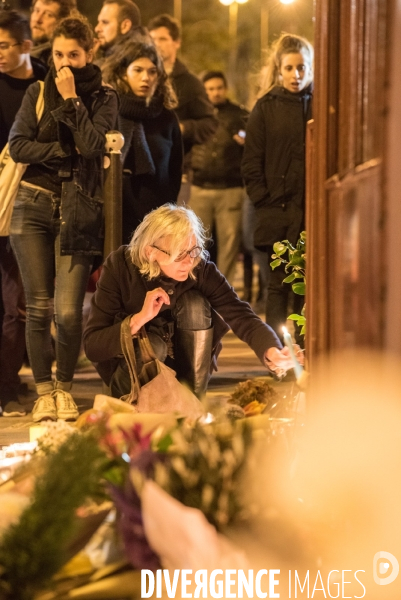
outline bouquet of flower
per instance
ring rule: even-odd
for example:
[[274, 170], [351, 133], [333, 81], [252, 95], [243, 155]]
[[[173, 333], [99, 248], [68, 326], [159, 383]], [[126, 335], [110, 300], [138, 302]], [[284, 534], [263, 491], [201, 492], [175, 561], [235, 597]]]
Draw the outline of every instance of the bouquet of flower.
[[162, 489], [185, 506], [200, 510], [209, 522], [220, 530], [232, 522], [241, 512], [241, 505], [238, 493], [238, 481], [245, 462], [251, 439], [251, 430], [245, 423], [237, 424], [227, 420], [217, 420], [207, 424], [196, 423], [192, 425], [180, 419], [170, 431], [158, 430], [144, 436], [139, 425], [135, 424], [130, 428], [108, 431], [100, 442], [106, 448], [118, 470], [109, 470], [106, 476], [109, 482], [109, 490], [119, 512], [119, 526], [125, 545], [127, 556], [135, 568], [160, 568], [160, 559], [150, 548], [144, 527], [141, 500], [142, 490], [147, 480], [152, 480]]

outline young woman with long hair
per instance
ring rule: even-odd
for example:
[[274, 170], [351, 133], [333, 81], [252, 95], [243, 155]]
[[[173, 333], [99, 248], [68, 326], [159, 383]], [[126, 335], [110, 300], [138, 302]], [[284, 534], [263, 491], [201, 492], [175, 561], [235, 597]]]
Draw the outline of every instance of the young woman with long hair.
[[178, 120], [173, 109], [178, 103], [163, 66], [162, 60], [154, 46], [147, 43], [138, 42], [130, 39], [103, 64], [103, 75], [106, 82], [110, 84], [119, 92], [120, 102], [118, 128], [124, 136], [125, 142], [123, 149], [124, 172], [123, 187], [123, 242], [128, 243], [133, 232], [148, 212], [160, 206], [166, 202], [175, 203], [180, 189], [183, 156], [181, 135]]

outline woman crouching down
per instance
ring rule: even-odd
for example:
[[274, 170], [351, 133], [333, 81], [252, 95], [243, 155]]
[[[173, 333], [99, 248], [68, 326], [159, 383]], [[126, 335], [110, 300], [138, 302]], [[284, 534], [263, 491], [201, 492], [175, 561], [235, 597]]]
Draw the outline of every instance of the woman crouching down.
[[133, 337], [144, 325], [158, 358], [176, 370], [178, 379], [187, 383], [199, 398], [206, 392], [211, 371], [221, 347], [221, 339], [230, 327], [238, 337], [249, 345], [264, 364], [271, 370], [286, 370], [293, 367], [287, 349], [281, 349], [281, 343], [271, 328], [260, 320], [247, 303], [241, 301], [226, 279], [208, 259], [205, 249], [205, 233], [201, 222], [192, 210], [167, 203], [148, 214], [136, 230], [129, 245], [121, 247], [107, 257], [92, 302], [90, 314], [84, 336], [85, 350], [88, 358], [94, 362], [103, 380], [110, 386], [113, 396], [117, 397], [130, 392], [130, 380], [120, 344], [121, 321], [131, 314], [130, 326]]
[[[94, 258], [103, 252], [103, 214], [102, 189], [105, 134], [115, 126], [118, 109], [118, 100], [115, 90], [103, 86], [100, 69], [92, 64], [93, 50], [93, 30], [85, 19], [76, 17], [60, 20], [53, 34], [52, 47], [52, 64], [44, 82], [44, 113], [38, 124], [35, 107], [39, 93], [39, 83], [34, 83], [28, 88], [10, 133], [10, 154], [16, 162], [29, 163], [18, 192], [11, 221], [10, 239], [21, 273], [26, 298], [27, 312], [26, 332], [28, 352], [38, 395], [33, 411], [33, 421], [64, 419], [75, 420], [79, 413], [70, 392], [75, 367], [80, 348], [82, 333], [82, 305]], [[52, 377], [52, 356], [50, 328], [54, 313], [56, 329], [56, 381]]]

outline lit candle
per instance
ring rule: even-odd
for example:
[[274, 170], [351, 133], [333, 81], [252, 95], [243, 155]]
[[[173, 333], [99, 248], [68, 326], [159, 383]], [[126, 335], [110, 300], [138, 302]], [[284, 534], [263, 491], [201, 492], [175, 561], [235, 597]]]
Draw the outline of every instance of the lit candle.
[[301, 377], [303, 371], [303, 367], [301, 366], [296, 358], [292, 342], [292, 339], [290, 334], [285, 326], [282, 327], [283, 333], [283, 339], [285, 344], [288, 348], [290, 352], [290, 354], [294, 364], [294, 371], [297, 379]]

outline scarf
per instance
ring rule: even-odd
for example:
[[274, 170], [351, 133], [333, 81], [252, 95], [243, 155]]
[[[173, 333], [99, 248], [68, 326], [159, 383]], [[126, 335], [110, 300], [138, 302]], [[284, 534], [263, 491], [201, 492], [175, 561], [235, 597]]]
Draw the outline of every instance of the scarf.
[[[84, 68], [79, 68], [69, 67], [74, 76], [76, 92], [81, 99], [88, 110], [90, 109], [92, 101], [91, 96], [94, 92], [100, 89], [102, 82], [102, 77], [100, 69], [96, 65], [88, 64]], [[57, 73], [53, 64], [45, 79], [45, 90], [44, 94], [45, 106], [46, 111], [49, 113], [62, 105], [64, 101], [59, 93], [55, 81]], [[56, 121], [51, 117], [47, 130], [47, 136], [50, 140], [54, 141], [59, 139], [59, 130], [62, 137], [70, 144], [72, 140], [72, 135], [68, 127], [60, 122], [60, 130]]]
[[156, 171], [155, 165], [148, 145], [142, 121], [155, 118], [160, 115], [163, 109], [163, 99], [160, 95], [152, 97], [148, 105], [146, 99], [135, 96], [131, 91], [120, 96], [120, 114], [121, 120], [125, 119], [129, 121], [132, 134], [130, 149], [134, 156], [132, 175], [142, 175], [147, 174], [154, 175]]

